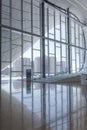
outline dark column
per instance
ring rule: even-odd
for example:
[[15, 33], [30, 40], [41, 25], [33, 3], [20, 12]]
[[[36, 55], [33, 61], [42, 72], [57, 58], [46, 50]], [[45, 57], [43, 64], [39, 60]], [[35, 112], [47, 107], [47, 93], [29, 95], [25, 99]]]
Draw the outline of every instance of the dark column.
[[44, 11], [44, 2], [42, 2], [41, 7], [41, 27], [42, 41], [42, 51], [41, 49], [42, 53], [41, 51], [42, 55], [41, 57], [42, 59], [42, 77], [45, 78], [45, 38], [44, 40], [45, 33], [45, 24], [44, 23], [45, 19], [44, 16], [45, 18]]
[[42, 126], [44, 129], [45, 130], [46, 128], [46, 88], [45, 84], [42, 84], [42, 101], [41, 99], [42, 107]]
[[1, 92], [1, 2], [2, 4], [1, 0], [0, 1], [0, 94]]
[[70, 25], [69, 12], [69, 7], [67, 10], [67, 27], [68, 39], [67, 38], [68, 42], [68, 69], [69, 73], [71, 73], [70, 66]]
[[1, 126], [1, 11], [2, 13], [1, 9], [2, 10], [1, 8], [2, 4], [2, 0], [0, 0], [0, 128]]

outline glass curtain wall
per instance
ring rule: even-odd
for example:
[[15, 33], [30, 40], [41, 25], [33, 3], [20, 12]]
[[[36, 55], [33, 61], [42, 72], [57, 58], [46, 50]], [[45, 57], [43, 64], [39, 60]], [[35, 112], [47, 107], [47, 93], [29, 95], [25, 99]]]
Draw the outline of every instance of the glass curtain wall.
[[[26, 72], [31, 72], [32, 79], [34, 79], [42, 77], [42, 62], [45, 62], [45, 72], [45, 76], [52, 76], [66, 73], [69, 74], [69, 63], [70, 65], [70, 72], [73, 73], [79, 72], [83, 67], [85, 61], [85, 57], [86, 49], [84, 36], [82, 28], [82, 25], [75, 16], [69, 13], [70, 18], [68, 16], [66, 11], [56, 8], [44, 2], [44, 15], [41, 14], [41, 0], [2, 0], [1, 9], [2, 7], [1, 14], [1, 26], [0, 24], [1, 32], [1, 76], [2, 86], [1, 84], [2, 89], [9, 93], [14, 97], [18, 100], [24, 103], [29, 110], [32, 110], [32, 114], [31, 122], [27, 124], [33, 127], [39, 127], [37, 125], [35, 126], [35, 118], [34, 114], [39, 117], [39, 126], [42, 125], [42, 116], [44, 120], [48, 124], [47, 128], [51, 128], [58, 129], [56, 128], [64, 129], [68, 129], [68, 125], [70, 119], [73, 125], [73, 129], [77, 129], [81, 126], [83, 129], [84, 125], [82, 120], [85, 122], [83, 118], [84, 112], [86, 114], [85, 103], [82, 98], [82, 94], [80, 89], [76, 87], [72, 86], [67, 86], [69, 87], [64, 86], [47, 84], [46, 86], [44, 85], [28, 82], [27, 83], [26, 76]], [[42, 20], [44, 16], [43, 27], [45, 32], [42, 36]], [[69, 116], [70, 111], [74, 113], [71, 120]], [[12, 111], [14, 106], [13, 98], [10, 102], [12, 103]], [[69, 109], [69, 102], [73, 102], [71, 107]], [[42, 48], [45, 43], [45, 50], [44, 53]], [[45, 61], [44, 60], [43, 61], [42, 51], [45, 57]], [[81, 116], [81, 120], [76, 118]], [[24, 119], [24, 129], [26, 123]], [[67, 24], [68, 19], [69, 18], [69, 25]], [[83, 126], [79, 125], [81, 121]], [[68, 54], [70, 49], [70, 55]], [[22, 116], [21, 113], [19, 118]], [[69, 35], [70, 41], [68, 38]], [[81, 102], [78, 101], [81, 99]], [[77, 113], [78, 108], [79, 112]], [[83, 112], [84, 108], [85, 111]], [[81, 114], [80, 116], [79, 111]], [[3, 110], [3, 105], [2, 108]], [[25, 110], [24, 113], [25, 115]], [[69, 30], [68, 29], [69, 26]]]
[[6, 79], [8, 86], [7, 88], [9, 92], [9, 84], [12, 91], [12, 92], [16, 92], [14, 88], [14, 83], [18, 82], [20, 87], [17, 92], [21, 92], [21, 87], [23, 84], [23, 80], [25, 80], [28, 75], [27, 74], [28, 71], [31, 74], [32, 78], [36, 78], [35, 79], [41, 76], [41, 10], [41, 1], [35, 0], [2, 0], [2, 2], [1, 9], [2, 7], [1, 14], [1, 69], [2, 77], [1, 75], [2, 84]]
[[[86, 43], [84, 33], [83, 28], [81, 24], [77, 22], [78, 20], [79, 19], [74, 17], [74, 19], [71, 19], [70, 17], [70, 40], [71, 38], [70, 43], [70, 52], [71, 60], [70, 58], [71, 64], [71, 72], [74, 73], [75, 73], [82, 70], [84, 66], [85, 62], [86, 50], [87, 46], [86, 48]], [[73, 17], [71, 13], [70, 15], [72, 17]]]
[[[48, 76], [52, 76], [61, 74], [65, 73], [69, 73], [69, 68], [71, 73], [75, 73], [81, 70], [83, 67], [85, 60], [85, 55], [86, 49], [84, 35], [82, 27], [83, 25], [79, 22], [78, 18], [69, 12], [69, 15], [67, 15], [67, 11], [62, 9], [56, 8], [55, 8], [50, 4], [44, 2], [44, 7], [43, 9], [44, 15], [42, 16], [41, 6], [42, 2], [41, 0], [7, 0], [2, 0], [1, 9], [2, 7], [1, 14], [1, 64], [2, 82], [6, 79], [8, 80], [8, 84], [13, 84], [14, 80], [18, 79], [20, 80], [20, 84], [23, 84], [23, 80], [20, 79], [26, 79], [26, 76], [27, 72], [30, 72], [33, 80], [34, 79], [41, 78], [43, 74], [41, 73], [43, 72], [42, 67], [43, 69], [42, 63], [45, 62], [45, 68], [44, 72], [46, 77]], [[45, 49], [43, 53], [43, 51], [43, 42], [45, 46]], [[45, 58], [45, 60], [43, 60], [43, 55], [44, 53]], [[44, 35], [42, 35], [42, 33], [44, 28]], [[43, 17], [44, 18], [43, 25], [42, 23]], [[68, 40], [68, 37], [70, 37], [70, 40]], [[69, 19], [69, 24], [68, 23], [68, 17]], [[68, 31], [68, 26], [69, 26], [69, 30]], [[41, 40], [44, 39], [44, 41]], [[41, 26], [44, 25], [43, 27]], [[70, 50], [70, 55], [69, 53]]]
[[46, 63], [45, 67], [46, 75], [56, 75], [66, 73], [75, 73], [81, 71], [84, 65], [85, 60], [86, 46], [84, 34], [83, 30], [83, 26], [80, 22], [78, 18], [70, 12], [66, 11], [68, 10], [63, 10], [59, 9], [59, 10], [53, 7], [48, 4], [45, 4], [45, 37], [47, 37], [47, 39], [45, 41], [45, 59]]
[[46, 74], [51, 75], [57, 75], [63, 73], [67, 73], [68, 71], [68, 52], [67, 48], [68, 50], [67, 34], [67, 17], [66, 12], [62, 13], [57, 9], [50, 7], [52, 6], [46, 5], [45, 8], [45, 33], [46, 31], [45, 36], [49, 39], [45, 40], [45, 53], [46, 59], [45, 57], [46, 63]]

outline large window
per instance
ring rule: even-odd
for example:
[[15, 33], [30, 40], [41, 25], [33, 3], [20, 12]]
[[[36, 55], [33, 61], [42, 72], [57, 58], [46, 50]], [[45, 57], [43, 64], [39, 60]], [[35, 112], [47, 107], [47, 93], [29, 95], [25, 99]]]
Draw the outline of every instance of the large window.
[[[41, 78], [61, 75], [72, 73], [76, 73], [82, 70], [85, 62], [85, 55], [87, 49], [86, 47], [84, 34], [83, 30], [83, 26], [80, 22], [76, 16], [66, 10], [55, 7], [49, 3], [45, 2], [42, 6], [42, 0], [2, 0], [2, 4], [1, 16], [1, 22], [0, 27], [1, 35], [0, 39], [1, 45], [1, 88], [6, 92], [10, 93], [10, 100], [7, 106], [11, 105], [11, 110], [8, 106], [7, 113], [9, 109], [12, 112], [15, 105], [14, 98], [11, 98], [11, 96], [15, 98], [22, 103], [22, 107], [19, 105], [18, 109], [22, 110], [20, 111], [18, 110], [19, 115], [18, 120], [21, 116], [21, 118], [24, 124], [22, 124], [23, 128], [26, 129], [32, 125], [32, 130], [36, 129], [41, 128], [42, 125], [45, 126], [43, 122], [45, 122], [47, 126], [47, 129], [51, 129], [57, 130], [55, 129], [65, 130], [69, 129], [69, 125], [71, 125], [73, 130], [85, 127], [85, 120], [87, 113], [86, 106], [87, 98], [84, 102], [83, 98], [83, 94], [84, 95], [78, 86], [68, 85], [69, 86], [64, 85], [42, 84], [30, 82], [27, 77], [28, 71], [32, 80]], [[22, 119], [26, 117], [26, 110], [30, 111], [28, 116], [31, 121]], [[10, 113], [10, 120], [14, 118], [14, 113]], [[2, 109], [4, 108], [4, 104], [2, 104]], [[2, 100], [3, 98], [3, 91], [2, 93]], [[25, 106], [27, 107], [23, 107], [23, 103]], [[21, 124], [19, 121], [19, 126]], [[38, 120], [38, 123], [35, 122]], [[16, 120], [15, 125], [16, 127]]]
[[[69, 12], [69, 15], [68, 12], [65, 10], [59, 10], [55, 8], [51, 8], [53, 7], [45, 3], [45, 35], [47, 39], [45, 43], [45, 53], [46, 59], [45, 57], [46, 67], [46, 73], [48, 73], [48, 75], [56, 75], [66, 73], [74, 73], [78, 72], [83, 68], [85, 60], [85, 56], [86, 50], [85, 52], [86, 46], [85, 39], [83, 30], [82, 25], [79, 20], [76, 16]], [[51, 59], [52, 59], [53, 59], [52, 62]], [[48, 63], [47, 61], [48, 59]], [[51, 62], [50, 64], [50, 60]]]
[[[44, 2], [44, 6], [42, 8], [42, 2], [39, 0], [23, 0], [25, 1], [18, 0], [20, 1], [14, 0], [2, 0], [1, 22], [1, 62], [2, 66], [1, 70], [2, 74], [2, 80], [4, 75], [6, 77], [10, 77], [6, 79], [10, 79], [9, 83], [14, 82], [12, 81], [18, 78], [19, 79], [25, 79], [26, 77], [26, 71], [29, 70], [31, 71], [31, 75], [32, 79], [40, 78], [44, 75], [42, 74], [45, 73], [45, 76], [52, 76], [66, 73], [66, 74], [70, 73], [74, 73], [78, 72], [83, 68], [85, 60], [85, 55], [86, 51], [85, 40], [82, 25], [76, 16], [75, 16], [66, 10], [55, 8], [50, 4]], [[43, 70], [43, 63], [46, 63], [44, 64], [45, 66]], [[43, 29], [45, 30], [43, 35]], [[45, 49], [42, 48], [44, 47]]]

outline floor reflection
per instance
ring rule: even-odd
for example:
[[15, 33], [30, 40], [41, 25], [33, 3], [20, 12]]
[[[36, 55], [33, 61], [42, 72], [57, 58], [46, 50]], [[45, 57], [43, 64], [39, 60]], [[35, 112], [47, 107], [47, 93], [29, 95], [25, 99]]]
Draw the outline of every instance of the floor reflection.
[[10, 86], [10, 83], [6, 81], [2, 83], [2, 89], [1, 108], [1, 130], [86, 130], [87, 128], [87, 86], [82, 86], [79, 84], [47, 84], [37, 83], [33, 83], [27, 80], [21, 82], [21, 80], [13, 80]]

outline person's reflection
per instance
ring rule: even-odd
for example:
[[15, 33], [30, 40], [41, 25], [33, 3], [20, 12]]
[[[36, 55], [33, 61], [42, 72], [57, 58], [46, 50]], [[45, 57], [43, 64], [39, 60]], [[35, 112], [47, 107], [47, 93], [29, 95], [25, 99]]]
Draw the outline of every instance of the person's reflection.
[[28, 80], [27, 78], [26, 83], [26, 93], [29, 94], [31, 93], [31, 80]]

